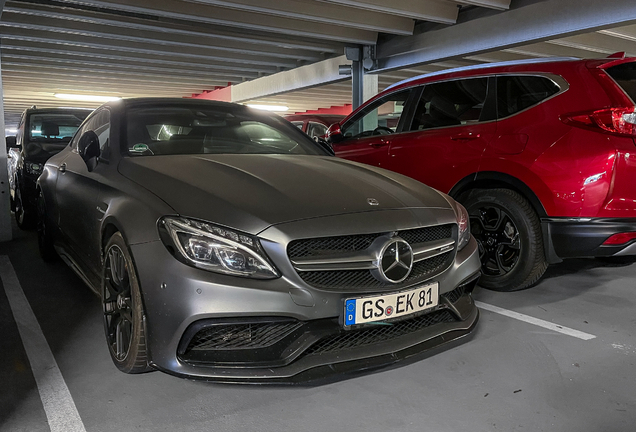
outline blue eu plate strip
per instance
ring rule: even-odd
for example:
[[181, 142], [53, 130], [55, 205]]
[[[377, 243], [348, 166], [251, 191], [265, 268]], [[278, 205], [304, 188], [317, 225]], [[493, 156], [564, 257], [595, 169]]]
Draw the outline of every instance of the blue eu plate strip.
[[354, 299], [349, 299], [351, 300], [346, 300], [345, 307], [345, 325], [351, 325], [355, 324], [356, 310], [356, 300]]

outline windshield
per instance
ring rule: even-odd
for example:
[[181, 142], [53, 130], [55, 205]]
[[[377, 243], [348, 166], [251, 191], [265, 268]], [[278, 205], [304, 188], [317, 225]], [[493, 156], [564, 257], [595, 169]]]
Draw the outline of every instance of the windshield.
[[28, 157], [49, 157], [61, 151], [68, 143], [82, 122], [91, 111], [86, 110], [84, 111], [60, 113], [50, 112], [36, 113], [30, 114], [27, 122], [28, 138], [25, 150]]
[[178, 154], [274, 154], [325, 155], [324, 151], [315, 143], [292, 125], [280, 118], [241, 107], [226, 107], [182, 106], [142, 107], [129, 109], [127, 116], [127, 142], [126, 146], [129, 156], [142, 156]]

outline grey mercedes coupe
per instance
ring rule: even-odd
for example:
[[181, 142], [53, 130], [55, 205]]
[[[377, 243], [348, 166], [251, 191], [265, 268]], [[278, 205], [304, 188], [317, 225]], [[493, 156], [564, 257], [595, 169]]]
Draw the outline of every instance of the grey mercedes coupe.
[[106, 339], [113, 362], [122, 372], [137, 373], [157, 369], [176, 375], [222, 381], [305, 382], [336, 373], [365, 370], [386, 365], [469, 335], [479, 320], [471, 294], [481, 270], [476, 241], [470, 235], [466, 210], [446, 195], [402, 175], [333, 157], [328, 147], [318, 144], [281, 117], [234, 104], [182, 99], [129, 99], [103, 104], [84, 121], [66, 149], [48, 160], [38, 183], [38, 241], [43, 258], [52, 259], [58, 254], [101, 298]]

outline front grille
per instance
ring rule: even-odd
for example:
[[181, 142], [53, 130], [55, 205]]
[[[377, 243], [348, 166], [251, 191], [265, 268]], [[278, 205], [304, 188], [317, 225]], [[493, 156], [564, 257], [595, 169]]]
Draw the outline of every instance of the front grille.
[[[369, 247], [376, 238], [387, 233], [344, 236], [296, 240], [289, 243], [287, 250], [290, 259], [314, 257], [317, 257], [349, 252], [361, 251]], [[446, 239], [452, 237], [452, 224], [443, 225], [399, 231], [397, 235], [412, 245], [418, 243]]]
[[450, 258], [452, 258], [453, 252], [451, 251], [414, 264], [411, 273], [406, 280], [398, 284], [385, 283], [378, 280], [367, 270], [337, 271], [320, 271], [298, 272], [299, 276], [308, 284], [317, 288], [328, 290], [353, 290], [380, 289], [385, 288], [398, 289], [412, 285], [424, 280], [432, 276], [447, 266]]
[[[414, 263], [411, 273], [406, 280], [398, 284], [391, 284], [380, 281], [374, 277], [369, 270], [345, 270], [297, 271], [300, 278], [309, 285], [320, 289], [338, 291], [348, 290], [361, 292], [386, 289], [398, 289], [415, 285], [440, 273], [449, 265], [454, 256], [454, 251], [451, 251]], [[289, 258], [293, 260], [326, 258], [340, 254], [364, 251], [379, 237], [389, 234], [384, 233], [296, 240], [289, 243], [287, 250]], [[453, 238], [453, 224], [442, 225], [398, 231], [397, 235], [412, 245]]]
[[441, 323], [448, 323], [457, 321], [455, 317], [447, 310], [439, 310], [434, 312], [409, 319], [390, 324], [377, 325], [358, 330], [343, 331], [342, 333], [326, 337], [320, 340], [310, 347], [306, 352], [306, 355], [327, 353], [335, 351], [344, 350], [388, 341], [423, 329], [430, 326]]
[[210, 326], [198, 332], [191, 340], [186, 351], [197, 350], [225, 350], [248, 349], [255, 349], [267, 347], [273, 345], [304, 325], [300, 322], [296, 321], [291, 322], [271, 323], [234, 324]]
[[464, 293], [464, 285], [461, 285], [449, 292], [442, 294], [442, 296], [446, 297], [450, 302], [451, 303], [455, 303]]

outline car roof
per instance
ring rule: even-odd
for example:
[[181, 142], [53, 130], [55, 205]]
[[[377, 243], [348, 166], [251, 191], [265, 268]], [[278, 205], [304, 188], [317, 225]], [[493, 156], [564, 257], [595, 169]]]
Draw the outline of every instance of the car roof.
[[81, 111], [89, 113], [94, 110], [89, 108], [69, 107], [53, 107], [51, 108], [29, 108], [25, 111], [30, 114], [37, 113], [60, 113], [73, 112], [77, 112]]
[[384, 91], [412, 82], [427, 78], [438, 76], [448, 75], [460, 72], [486, 70], [501, 67], [507, 67], [531, 64], [551, 63], [560, 62], [581, 61], [581, 58], [569, 57], [554, 57], [552, 58], [543, 58], [498, 62], [474, 65], [456, 68], [442, 70], [437, 72], [429, 73], [406, 79], [387, 87]]

